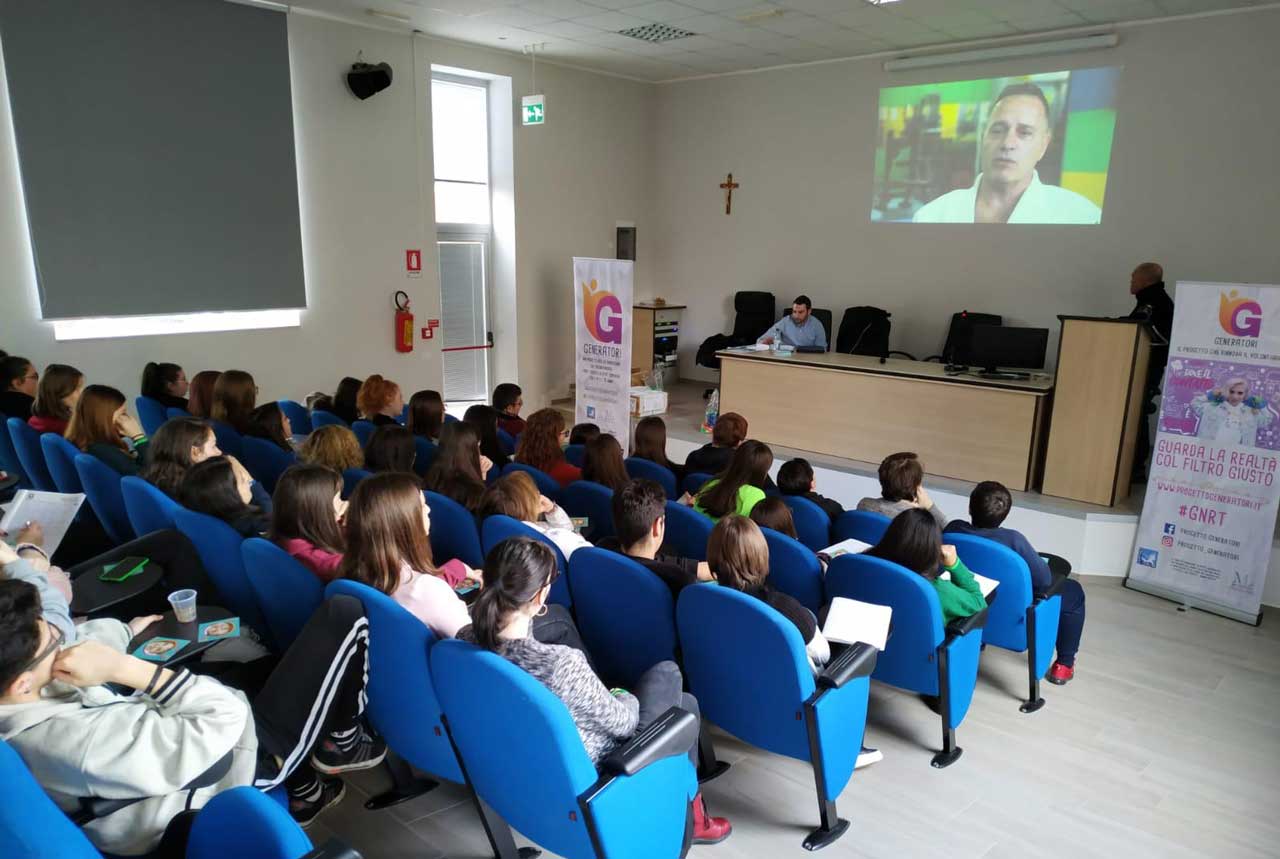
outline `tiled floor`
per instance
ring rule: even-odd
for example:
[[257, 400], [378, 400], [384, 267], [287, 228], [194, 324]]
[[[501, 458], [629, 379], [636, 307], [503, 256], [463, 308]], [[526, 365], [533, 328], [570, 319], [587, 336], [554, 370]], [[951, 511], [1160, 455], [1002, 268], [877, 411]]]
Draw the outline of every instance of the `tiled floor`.
[[[885, 761], [855, 774], [838, 805], [852, 826], [844, 837], [822, 853], [832, 857], [1123, 857], [1276, 856], [1280, 842], [1280, 715], [1280, 633], [1268, 618], [1259, 629], [1198, 612], [1182, 613], [1171, 603], [1123, 589], [1116, 578], [1086, 579], [1089, 614], [1076, 680], [1064, 688], [1041, 684], [1047, 707], [1029, 716], [1017, 711], [1025, 680], [1025, 658], [989, 647], [982, 657], [982, 676], [970, 712], [958, 735], [965, 755], [948, 770], [932, 770], [928, 760], [939, 742], [937, 718], [915, 697], [873, 683], [867, 742], [884, 750]], [[731, 817], [736, 831], [723, 845], [693, 848], [690, 857], [729, 859], [805, 856], [800, 841], [818, 819], [808, 766], [759, 751], [717, 733], [718, 752], [733, 767], [705, 790], [713, 812]], [[363, 798], [383, 787], [381, 770], [356, 775], [346, 800], [311, 828], [316, 843], [336, 834], [371, 859], [489, 856], [487, 841], [463, 789], [448, 785], [401, 807], [377, 813], [363, 810]]]

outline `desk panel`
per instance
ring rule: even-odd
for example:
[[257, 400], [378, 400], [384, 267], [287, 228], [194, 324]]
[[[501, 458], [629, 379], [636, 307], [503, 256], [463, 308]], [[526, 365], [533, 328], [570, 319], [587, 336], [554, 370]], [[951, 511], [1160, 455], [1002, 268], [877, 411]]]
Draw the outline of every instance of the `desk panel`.
[[928, 473], [971, 481], [998, 480], [1012, 489], [1026, 490], [1035, 478], [1047, 398], [1052, 382], [1022, 389], [953, 382], [920, 374], [882, 373], [872, 369], [787, 363], [789, 359], [763, 360], [721, 352], [721, 412], [737, 411], [749, 420], [749, 436], [772, 444], [876, 463], [897, 450], [918, 452]]

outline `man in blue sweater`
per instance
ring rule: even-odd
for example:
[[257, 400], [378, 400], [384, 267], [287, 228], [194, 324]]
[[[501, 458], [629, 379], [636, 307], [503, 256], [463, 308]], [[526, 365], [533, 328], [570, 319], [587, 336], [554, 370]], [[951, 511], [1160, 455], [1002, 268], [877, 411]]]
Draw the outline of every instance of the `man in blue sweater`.
[[[968, 534], [988, 539], [1010, 548], [1027, 562], [1030, 572], [1033, 592], [1037, 596], [1043, 595], [1053, 583], [1053, 575], [1046, 560], [1037, 553], [1023, 534], [1013, 529], [1001, 527], [1012, 506], [1012, 498], [1008, 489], [996, 481], [985, 481], [978, 484], [971, 494], [969, 508], [971, 521], [951, 520], [945, 528], [946, 532]], [[1077, 580], [1069, 579], [1063, 582], [1059, 591], [1062, 601], [1057, 640], [1057, 659], [1050, 668], [1045, 678], [1056, 685], [1063, 685], [1073, 678], [1075, 660], [1085, 619], [1085, 598], [1082, 586]]]
[[827, 346], [827, 335], [822, 323], [811, 315], [811, 301], [807, 295], [800, 295], [793, 302], [791, 313], [776, 323], [757, 340], [758, 344], [775, 345], [780, 344], [795, 347], [812, 347], [825, 350]]

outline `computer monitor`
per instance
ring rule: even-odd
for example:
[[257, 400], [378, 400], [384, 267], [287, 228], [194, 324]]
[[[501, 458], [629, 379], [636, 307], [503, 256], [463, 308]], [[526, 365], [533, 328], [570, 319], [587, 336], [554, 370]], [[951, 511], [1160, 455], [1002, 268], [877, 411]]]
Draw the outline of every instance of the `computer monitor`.
[[1044, 369], [1049, 330], [1045, 328], [1028, 328], [988, 325], [976, 325], [972, 327], [967, 357], [969, 364], [989, 373], [993, 373], [999, 368], [1010, 368], [1026, 370]]

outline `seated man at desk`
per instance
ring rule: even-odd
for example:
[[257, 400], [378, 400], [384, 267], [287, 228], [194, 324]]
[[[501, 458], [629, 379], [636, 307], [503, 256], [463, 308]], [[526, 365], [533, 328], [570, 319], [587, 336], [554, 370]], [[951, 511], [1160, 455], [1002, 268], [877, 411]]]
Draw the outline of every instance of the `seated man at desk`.
[[757, 340], [758, 344], [770, 345], [781, 344], [794, 347], [815, 347], [824, 351], [827, 347], [827, 335], [822, 323], [811, 315], [811, 301], [807, 295], [800, 295], [793, 302], [791, 313], [777, 322]]

